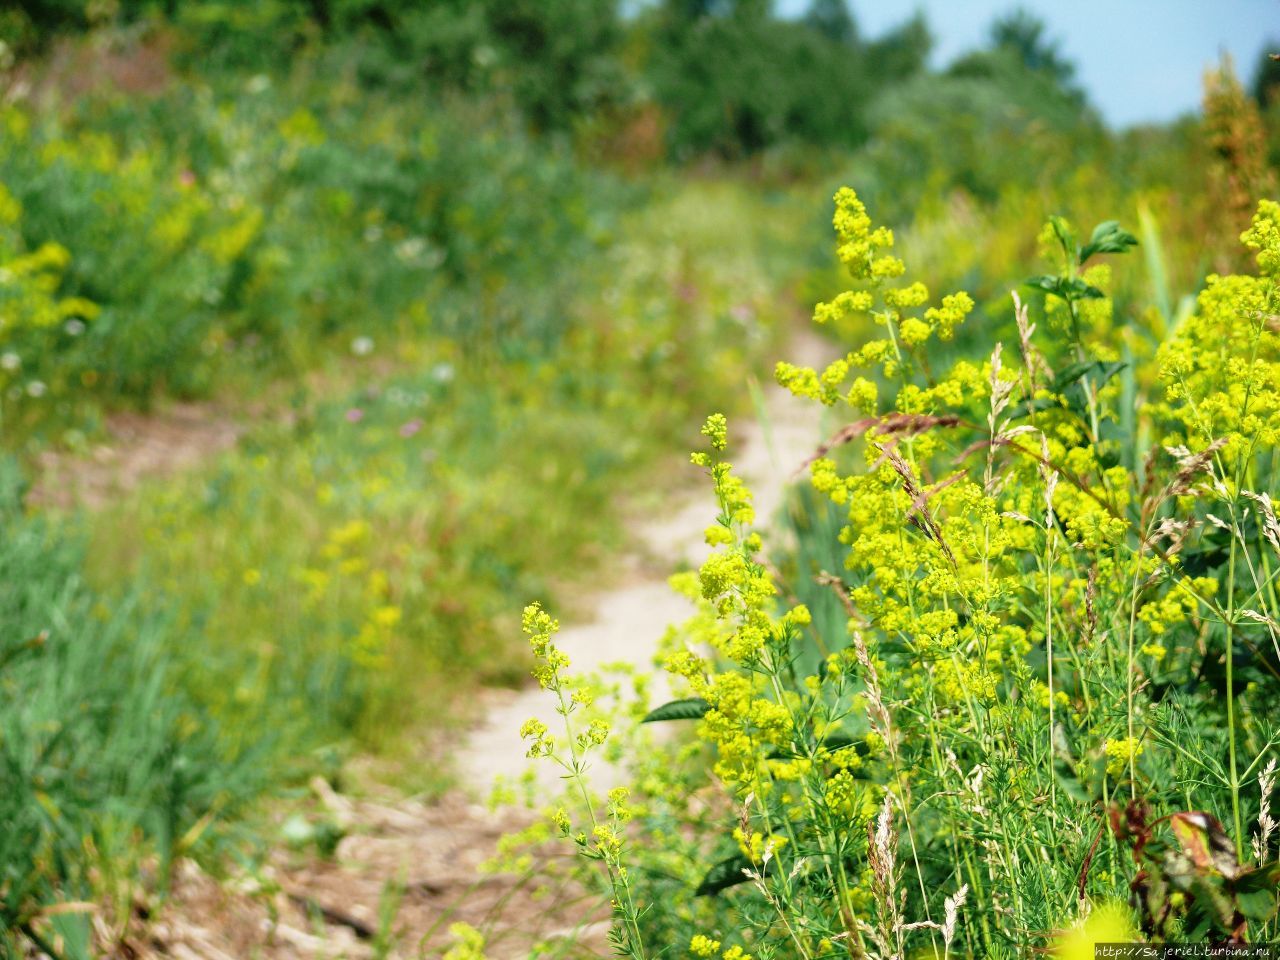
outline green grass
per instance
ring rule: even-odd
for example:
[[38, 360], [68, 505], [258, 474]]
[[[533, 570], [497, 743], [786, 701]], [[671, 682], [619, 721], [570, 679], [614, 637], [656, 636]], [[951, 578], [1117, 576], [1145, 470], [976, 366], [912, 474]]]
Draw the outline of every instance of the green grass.
[[[651, 711], [642, 694], [605, 705], [606, 727], [574, 704], [554, 745], [533, 729], [531, 754], [563, 765], [572, 783], [543, 822], [578, 853], [584, 880], [613, 899], [615, 953], [641, 960], [693, 942], [722, 957], [947, 956], [1092, 956], [1094, 942], [1269, 942], [1280, 917], [1280, 869], [1271, 817], [1277, 758], [1275, 631], [1275, 410], [1280, 408], [1280, 341], [1267, 317], [1280, 294], [1280, 204], [1264, 199], [1242, 243], [1257, 253], [1257, 272], [1211, 278], [1175, 332], [1161, 336], [1166, 310], [1141, 311], [1140, 330], [1114, 320], [1107, 264], [1137, 261], [1134, 238], [1111, 221], [1088, 233], [1054, 220], [1058, 272], [1033, 283], [1052, 295], [1027, 294], [1026, 336], [1011, 344], [988, 326], [953, 339], [938, 323], [943, 311], [901, 303], [902, 280], [872, 277], [887, 245], [850, 191], [836, 220], [856, 280], [884, 301], [859, 357], [787, 376], [795, 393], [842, 412], [850, 427], [812, 467], [811, 488], [793, 493], [781, 542], [768, 563], [720, 425], [708, 420], [708, 451], [694, 455], [709, 473], [719, 507], [720, 543], [696, 574], [676, 582], [700, 605], [697, 614], [663, 641], [675, 701]], [[610, 793], [607, 820], [581, 775], [598, 749], [626, 756], [633, 795]], [[547, 615], [534, 610], [527, 628], [560, 704], [585, 678], [564, 672]], [[685, 737], [654, 738], [643, 723], [695, 719]], [[1154, 296], [1171, 305], [1159, 255], [1145, 261]], [[1121, 378], [1121, 345], [1155, 341], [1159, 353], [1125, 357], [1133, 371]]]
[[164, 890], [174, 857], [210, 851], [218, 844], [223, 820], [234, 819], [269, 782], [273, 772], [260, 764], [273, 745], [266, 730], [252, 744], [235, 735], [189, 693], [177, 669], [175, 625], [162, 605], [145, 602], [139, 588], [108, 597], [88, 587], [82, 574], [86, 545], [39, 518], [24, 518], [18, 508], [13, 472], [6, 468], [0, 556], [0, 613], [5, 625], [0, 652], [0, 825], [0, 953], [16, 949], [14, 937], [23, 934], [61, 939], [69, 944], [88, 939], [88, 914], [72, 912], [50, 920], [42, 917], [43, 908], [58, 902], [92, 900], [108, 929], [120, 930], [131, 915], [136, 878], [145, 869], [157, 889]]
[[788, 261], [775, 235], [796, 208], [784, 199], [760, 202], [740, 187], [683, 187], [673, 183], [656, 188], [654, 208], [628, 219], [618, 247], [590, 263], [564, 349], [553, 358], [533, 361], [467, 357], [449, 341], [401, 342], [402, 372], [382, 378], [370, 360], [360, 386], [336, 401], [319, 392], [298, 399], [286, 424], [260, 425], [236, 450], [189, 474], [156, 482], [82, 519], [93, 544], [90, 576], [105, 590], [146, 582], [157, 603], [174, 609], [174, 631], [202, 655], [184, 659], [187, 685], [209, 710], [251, 730], [263, 723], [300, 743], [343, 741], [386, 750], [424, 721], [440, 727], [467, 717], [464, 700], [475, 684], [516, 683], [527, 673], [511, 601], [608, 583], [611, 557], [627, 536], [618, 519], [630, 486], [668, 456], [662, 438], [695, 433], [699, 411], [728, 395], [740, 369], [754, 367], [777, 340]]
[[0, 336], [6, 409], [0, 428], [9, 446], [27, 439], [76, 445], [95, 433], [105, 410], [147, 404], [159, 396], [206, 397], [231, 383], [295, 377], [355, 341], [382, 343], [444, 335], [467, 350], [546, 359], [565, 338], [577, 273], [562, 266], [589, 258], [607, 243], [618, 217], [643, 195], [612, 176], [585, 168], [564, 148], [536, 140], [495, 107], [364, 94], [349, 80], [310, 76], [301, 68], [295, 76], [176, 78], [162, 92], [143, 98], [99, 92], [46, 111], [7, 105], [0, 114], [0, 258], [16, 271], [35, 250], [61, 251], [45, 268], [34, 306], [5, 294], [18, 311]]
[[531, 596], [568, 596], [610, 581], [612, 559], [626, 539], [619, 508], [668, 459], [670, 438], [695, 434], [699, 417], [772, 352], [790, 315], [788, 287], [805, 264], [788, 251], [807, 213], [800, 195], [739, 181], [711, 184], [658, 175], [634, 183], [582, 167], [565, 148], [531, 138], [499, 111], [480, 105], [383, 100], [300, 72], [295, 78], [188, 80], [146, 99], [94, 94], [38, 116], [7, 107], [0, 176], [7, 193], [0, 257], [11, 269], [40, 248], [66, 250], [45, 258], [2, 336], [5, 444], [27, 456], [51, 444], [87, 448], [110, 411], [170, 398], [205, 398], [254, 424], [238, 446], [186, 472], [148, 482], [97, 510], [23, 518], [11, 493], [0, 563], [7, 572], [0, 678], [11, 693], [0, 707], [0, 750], [4, 757], [0, 886], [11, 943], [42, 941], [60, 957], [79, 956], [89, 933], [85, 914], [43, 912], [54, 903], [99, 902], [111, 930], [123, 930], [134, 895], [163, 894], [169, 862], [181, 855], [220, 857], [239, 842], [236, 826], [260, 801], [356, 750], [407, 760], [425, 739], [435, 773], [414, 783], [432, 792], [449, 784], [441, 747], [468, 718], [477, 686], [520, 683], [528, 667], [514, 612]]

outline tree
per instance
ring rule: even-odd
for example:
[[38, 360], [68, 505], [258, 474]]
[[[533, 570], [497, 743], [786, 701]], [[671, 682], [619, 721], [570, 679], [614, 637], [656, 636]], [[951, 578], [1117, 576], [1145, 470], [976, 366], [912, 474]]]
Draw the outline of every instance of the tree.
[[1050, 97], [1057, 104], [1068, 104], [1074, 109], [1084, 108], [1086, 101], [1085, 93], [1075, 80], [1075, 65], [1061, 53], [1058, 43], [1048, 38], [1045, 23], [1025, 10], [1019, 9], [994, 21], [989, 32], [990, 46], [961, 58], [952, 65], [949, 71], [954, 76], [996, 80], [1014, 91], [1031, 83], [1039, 95]]
[[991, 25], [990, 36], [992, 45], [995, 49], [1008, 51], [1015, 55], [1028, 70], [1046, 75], [1064, 88], [1073, 87], [1075, 78], [1075, 66], [1060, 53], [1058, 42], [1047, 39], [1045, 23], [1024, 9], [1020, 8], [1007, 15], [999, 18]]
[[1268, 41], [1265, 45], [1255, 68], [1252, 90], [1253, 96], [1265, 110], [1272, 102], [1280, 101], [1280, 41]]
[[859, 41], [857, 26], [846, 0], [812, 0], [807, 11], [802, 18], [802, 22], [829, 40], [845, 46], [856, 46]]
[[933, 45], [933, 38], [922, 14], [918, 13], [909, 20], [867, 46], [867, 73], [883, 88], [890, 88], [925, 72], [927, 58]]

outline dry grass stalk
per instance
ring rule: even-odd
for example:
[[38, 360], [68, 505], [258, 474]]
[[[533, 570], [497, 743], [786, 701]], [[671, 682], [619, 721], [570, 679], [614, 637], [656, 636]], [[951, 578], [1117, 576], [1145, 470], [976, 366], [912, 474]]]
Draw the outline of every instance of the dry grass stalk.
[[1252, 850], [1256, 862], [1260, 865], [1266, 862], [1271, 836], [1277, 825], [1270, 813], [1270, 798], [1275, 788], [1277, 760], [1273, 757], [1259, 775], [1258, 780], [1261, 795], [1258, 822], [1260, 828], [1251, 840]]
[[818, 447], [812, 455], [804, 461], [796, 471], [797, 476], [816, 461], [824, 457], [835, 447], [851, 442], [874, 428], [877, 436], [894, 438], [895, 445], [898, 440], [912, 437], [936, 427], [955, 427], [962, 423], [961, 418], [955, 415], [942, 415], [938, 416], [921, 414], [894, 413], [881, 417], [869, 417], [847, 425], [839, 430], [827, 441]]

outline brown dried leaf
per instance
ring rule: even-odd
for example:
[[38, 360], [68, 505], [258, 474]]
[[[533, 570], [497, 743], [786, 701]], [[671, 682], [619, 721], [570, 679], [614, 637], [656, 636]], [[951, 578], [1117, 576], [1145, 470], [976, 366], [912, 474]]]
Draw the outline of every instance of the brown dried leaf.
[[1184, 852], [1198, 870], [1215, 872], [1229, 879], [1234, 879], [1240, 872], [1240, 866], [1237, 860], [1235, 845], [1219, 821], [1210, 814], [1199, 811], [1173, 813], [1169, 818], [1170, 824]]

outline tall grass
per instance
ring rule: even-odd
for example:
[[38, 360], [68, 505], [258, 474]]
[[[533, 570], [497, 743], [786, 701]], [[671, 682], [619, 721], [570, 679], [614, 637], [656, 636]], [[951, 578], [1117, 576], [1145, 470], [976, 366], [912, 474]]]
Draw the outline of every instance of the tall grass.
[[628, 239], [608, 255], [576, 265], [582, 296], [572, 306], [564, 345], [549, 356], [503, 357], [471, 354], [453, 338], [400, 342], [402, 373], [379, 375], [372, 358], [352, 363], [345, 396], [300, 393], [286, 424], [262, 423], [234, 451], [187, 475], [150, 484], [85, 518], [93, 543], [88, 575], [113, 591], [148, 582], [159, 605], [174, 609], [180, 628], [205, 639], [207, 653], [186, 659], [190, 686], [209, 707], [252, 729], [260, 723], [310, 742], [354, 741], [387, 749], [407, 733], [467, 719], [466, 698], [476, 683], [516, 683], [528, 667], [511, 643], [510, 596], [533, 598], [570, 582], [569, 570], [595, 568], [576, 584], [607, 582], [609, 556], [626, 540], [618, 512], [625, 478], [643, 477], [664, 454], [658, 439], [690, 423], [695, 410], [776, 342], [778, 290], [791, 268], [776, 236], [743, 225], [764, 208], [796, 220], [796, 207], [761, 205], [730, 189], [703, 193], [672, 185], [660, 205], [624, 220]]
[[[895, 260], [856, 261], [886, 235], [845, 236], [844, 264], [799, 240], [811, 194], [777, 181], [825, 164], [830, 154], [771, 155], [756, 170], [652, 171], [636, 180], [589, 166], [565, 139], [535, 136], [501, 99], [400, 96], [409, 74], [372, 86], [357, 53], [328, 47], [285, 70], [162, 72], [143, 96], [96, 89], [62, 102], [36, 70], [37, 99], [0, 110], [1, 439], [28, 455], [51, 443], [86, 449], [111, 411], [174, 397], [219, 397], [257, 421], [237, 448], [183, 475], [147, 483], [93, 514], [25, 516], [13, 478], [2, 487], [0, 879], [5, 945], [73, 957], [120, 936], [141, 893], [163, 892], [174, 858], [219, 846], [224, 824], [337, 749], [396, 750], [425, 732], [438, 753], [482, 685], [515, 683], [531, 662], [514, 644], [516, 609], [533, 596], [564, 598], [609, 581], [626, 505], [640, 502], [671, 445], [781, 343], [794, 287], [826, 300], [844, 288], [844, 267], [863, 269], [828, 327], [856, 351], [823, 372], [784, 367], [782, 380], [861, 421], [792, 503], [798, 548], [775, 563], [791, 612], [778, 612], [744, 492], [717, 450], [699, 457], [716, 479], [719, 552], [701, 576], [681, 583], [704, 607], [670, 661], [690, 697], [663, 717], [701, 716], [703, 740], [642, 761], [636, 793], [592, 805], [578, 844], [609, 867], [609, 890], [625, 903], [623, 949], [751, 950], [763, 956], [1017, 951], [1100, 902], [1124, 897], [1134, 856], [1181, 893], [1122, 917], [1162, 936], [1222, 923], [1226, 902], [1266, 933], [1270, 874], [1218, 859], [1211, 870], [1175, 873], [1172, 858], [1231, 843], [1242, 857], [1270, 747], [1272, 585], [1266, 508], [1270, 480], [1271, 402], [1244, 380], [1211, 382], [1274, 350], [1266, 324], [1241, 344], [1210, 293], [1196, 313], [1172, 292], [1196, 289], [1206, 268], [1196, 154], [1184, 130], [1121, 143], [1066, 108], [1047, 127], [1025, 101], [1011, 114], [999, 85], [928, 77], [892, 100], [884, 136], [846, 162], [896, 205], [895, 225], [932, 285], [966, 284], [977, 302], [943, 300], [894, 282]], [[1063, 220], [1033, 233], [1044, 206], [1060, 205], [1088, 223], [1114, 211], [1138, 218], [1150, 276], [1104, 266], [1072, 246]], [[1211, 401], [1208, 429], [1185, 396], [1160, 393], [1181, 361], [1156, 349], [1176, 335]], [[1036, 282], [1038, 337], [1024, 336], [1006, 295], [1040, 253], [1052, 259]], [[996, 150], [938, 105], [976, 89], [1008, 149]], [[1216, 288], [1249, 323], [1273, 311], [1269, 281], [1232, 278]], [[252, 24], [214, 5], [207, 27], [253, 45]], [[621, 844], [628, 819], [655, 839], [632, 867]], [[1156, 814], [1201, 805], [1215, 820], [1179, 819], [1176, 847]], [[1263, 422], [1234, 423], [1223, 410], [1244, 402]], [[1043, 169], [1012, 148], [1031, 137]], [[1275, 846], [1260, 827], [1258, 861]], [[879, 306], [847, 310], [878, 290]]]
[[270, 744], [269, 734], [250, 745], [237, 740], [183, 688], [175, 652], [195, 638], [178, 634], [162, 608], [145, 612], [138, 590], [109, 598], [87, 586], [82, 574], [84, 541], [67, 538], [44, 520], [22, 516], [17, 473], [6, 459], [2, 505], [3, 547], [0, 551], [0, 690], [0, 925], [0, 942], [8, 955], [20, 955], [19, 942], [27, 939], [55, 957], [88, 956], [92, 918], [114, 934], [122, 934], [134, 914], [135, 877], [147, 872], [162, 891], [176, 857], [208, 850], [271, 774], [258, 764]]
[[[355, 748], [402, 756], [431, 741], [413, 786], [437, 792], [449, 782], [442, 730], [467, 720], [477, 685], [515, 683], [528, 664], [511, 641], [510, 599], [556, 591], [572, 569], [596, 569], [576, 583], [600, 583], [623, 536], [618, 494], [662, 462], [668, 437], [777, 343], [782, 288], [799, 265], [785, 240], [805, 214], [794, 194], [757, 195], [735, 184], [692, 189], [673, 178], [626, 186], [486, 114], [478, 139], [459, 134], [467, 105], [351, 103], [340, 89], [240, 77], [215, 88], [176, 87], [151, 100], [89, 99], [38, 118], [10, 108], [0, 176], [14, 198], [1, 249], [8, 265], [59, 241], [26, 322], [7, 331], [5, 431], [28, 452], [47, 441], [86, 444], [104, 411], [171, 395], [215, 395], [254, 423], [236, 449], [124, 493], [93, 511], [25, 519], [13, 494], [9, 591], [32, 598], [7, 623], [5, 723], [14, 724], [1, 743], [14, 757], [1, 815], [8, 936], [73, 956], [90, 940], [104, 950], [129, 920], [134, 900], [162, 893], [172, 858], [206, 850], [249, 806]], [[76, 906], [81, 901], [103, 904], [106, 932]], [[43, 323], [62, 300], [94, 306]], [[53, 623], [45, 645], [22, 646]]]
[[619, 215], [641, 195], [616, 179], [581, 166], [566, 149], [532, 139], [499, 109], [477, 104], [405, 100], [360, 93], [351, 78], [312, 77], [300, 68], [295, 74], [214, 76], [173, 83], [146, 99], [99, 91], [68, 103], [18, 101], [3, 108], [0, 183], [5, 186], [0, 253], [15, 272], [34, 251], [56, 249], [57, 261], [43, 271], [63, 308], [19, 314], [0, 340], [8, 438], [77, 443], [96, 432], [103, 411], [171, 396], [261, 392], [263, 382], [310, 370], [353, 344], [445, 336], [472, 352], [545, 357], [563, 341], [574, 295], [573, 271], [548, 270], [549, 262], [572, 263], [597, 253]]

